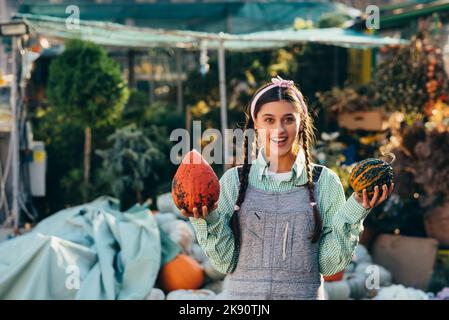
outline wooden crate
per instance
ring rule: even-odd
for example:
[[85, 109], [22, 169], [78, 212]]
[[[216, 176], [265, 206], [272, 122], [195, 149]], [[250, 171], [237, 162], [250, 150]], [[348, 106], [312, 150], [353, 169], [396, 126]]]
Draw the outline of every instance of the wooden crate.
[[389, 127], [388, 116], [381, 108], [377, 110], [368, 111], [346, 112], [340, 113], [338, 116], [338, 122], [340, 127], [345, 128], [351, 130], [379, 131], [384, 131]]

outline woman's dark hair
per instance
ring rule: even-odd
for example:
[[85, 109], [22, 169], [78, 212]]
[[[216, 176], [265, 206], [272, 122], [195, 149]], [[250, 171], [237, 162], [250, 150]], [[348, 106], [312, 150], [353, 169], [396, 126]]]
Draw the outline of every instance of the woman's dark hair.
[[[256, 118], [262, 106], [267, 103], [279, 101], [289, 101], [300, 114], [301, 122], [299, 133], [294, 146], [294, 153], [297, 153], [302, 145], [305, 155], [305, 167], [308, 181], [307, 185], [309, 193], [309, 200], [313, 209], [314, 225], [314, 229], [313, 233], [310, 237], [312, 243], [316, 243], [320, 237], [322, 229], [322, 222], [315, 199], [313, 178], [310, 164], [311, 162], [311, 150], [315, 141], [314, 129], [312, 120], [308, 113], [304, 111], [302, 106], [306, 104], [300, 91], [294, 86], [289, 88], [276, 86], [270, 89], [260, 96], [256, 103], [254, 113]], [[244, 159], [242, 168], [239, 171], [240, 186], [238, 192], [235, 209], [231, 218], [231, 225], [237, 249], [240, 247], [241, 239], [238, 215], [241, 206], [244, 201], [247, 188], [251, 164], [248, 158], [252, 150], [252, 145], [249, 144], [248, 129], [254, 129], [254, 122], [251, 116], [250, 109], [251, 103], [255, 96], [270, 83], [260, 88], [254, 95], [248, 105], [246, 112], [246, 120], [244, 128], [245, 136], [244, 134], [243, 153]]]

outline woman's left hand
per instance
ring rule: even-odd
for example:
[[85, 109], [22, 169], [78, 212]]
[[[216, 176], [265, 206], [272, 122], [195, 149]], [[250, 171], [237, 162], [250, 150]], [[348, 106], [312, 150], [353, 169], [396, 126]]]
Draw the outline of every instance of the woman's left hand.
[[374, 193], [371, 199], [371, 201], [368, 197], [366, 189], [363, 189], [362, 196], [363, 197], [359, 197], [355, 192], [354, 196], [357, 201], [362, 204], [362, 206], [366, 209], [371, 209], [385, 201], [392, 192], [393, 192], [394, 188], [394, 183], [391, 183], [391, 184], [389, 189], [385, 183], [382, 187], [382, 192], [381, 196], [379, 190], [379, 186], [375, 186], [374, 191]]

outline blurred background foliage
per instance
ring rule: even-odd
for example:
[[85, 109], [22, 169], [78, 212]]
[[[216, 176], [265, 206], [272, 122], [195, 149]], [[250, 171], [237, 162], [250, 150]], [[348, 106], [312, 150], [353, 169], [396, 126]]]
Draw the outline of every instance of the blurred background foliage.
[[[67, 113], [67, 108], [50, 97], [44, 103], [31, 110], [35, 138], [45, 140], [48, 154], [48, 195], [39, 203], [40, 209], [47, 215], [62, 208], [84, 202], [83, 195], [88, 195], [88, 201], [102, 194], [113, 194], [122, 199], [132, 199], [123, 203], [129, 205], [136, 200], [136, 190], [132, 187], [114, 188], [118, 185], [128, 185], [115, 181], [122, 178], [109, 171], [109, 183], [105, 183], [104, 165], [112, 156], [116, 136], [124, 133], [124, 126], [130, 128], [150, 141], [152, 146], [164, 156], [152, 159], [151, 169], [158, 175], [148, 173], [141, 194], [143, 198], [154, 198], [159, 194], [170, 190], [171, 180], [177, 168], [169, 161], [170, 149], [175, 143], [169, 140], [170, 133], [176, 128], [185, 128], [186, 120], [186, 112], [176, 112], [176, 99], [171, 97], [150, 103], [147, 93], [137, 89], [131, 89], [125, 107], [120, 109], [115, 109], [114, 119], [106, 125], [97, 125], [81, 114]], [[315, 118], [318, 133], [325, 123], [319, 119], [323, 115], [315, 106], [315, 92], [328, 90], [333, 86], [343, 86], [347, 69], [345, 49], [321, 45], [305, 45], [275, 50], [252, 52], [226, 52], [226, 73], [228, 105], [228, 125], [232, 128], [242, 128], [245, 120], [244, 112], [251, 96], [258, 87], [269, 81], [271, 77], [278, 75], [295, 80], [305, 96]], [[188, 70], [184, 88], [184, 109], [189, 108], [192, 120], [201, 120], [202, 130], [209, 128], [220, 128], [220, 104], [219, 100], [217, 56], [210, 53], [210, 71], [203, 75], [197, 66]], [[87, 187], [83, 185], [83, 152], [84, 130], [87, 124], [93, 127], [93, 137], [90, 183]], [[49, 62], [50, 70], [56, 68], [58, 57]], [[222, 165], [214, 165], [217, 175], [222, 176]], [[145, 150], [134, 150], [140, 158]], [[71, 79], [78, 81], [77, 86], [82, 86], [82, 79]], [[50, 77], [47, 87], [55, 81]], [[176, 90], [170, 90], [170, 94], [175, 94]], [[99, 66], [92, 66], [94, 71]], [[121, 161], [127, 161], [124, 157]]]

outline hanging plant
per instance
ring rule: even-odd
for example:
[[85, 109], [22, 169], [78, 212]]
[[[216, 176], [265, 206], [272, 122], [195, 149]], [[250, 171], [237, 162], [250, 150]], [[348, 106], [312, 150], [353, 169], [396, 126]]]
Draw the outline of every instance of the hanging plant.
[[399, 111], [409, 113], [422, 113], [427, 115], [431, 114], [435, 104], [439, 99], [445, 102], [448, 85], [448, 78], [444, 68], [444, 62], [441, 50], [427, 32], [422, 31], [412, 38], [410, 45], [398, 47], [397, 46], [386, 48], [380, 51], [382, 62], [378, 65], [375, 84], [378, 97], [376, 101], [390, 111]]

